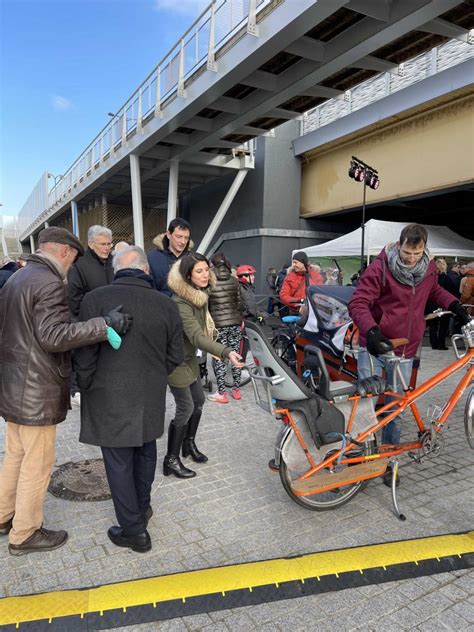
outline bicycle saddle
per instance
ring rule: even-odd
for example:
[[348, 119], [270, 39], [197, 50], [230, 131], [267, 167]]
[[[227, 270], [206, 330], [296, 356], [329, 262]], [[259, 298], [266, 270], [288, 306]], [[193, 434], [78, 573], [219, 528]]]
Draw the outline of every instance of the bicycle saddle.
[[295, 323], [299, 321], [300, 320], [300, 316], [298, 315], [289, 315], [287, 316], [283, 316], [281, 320], [285, 323]]

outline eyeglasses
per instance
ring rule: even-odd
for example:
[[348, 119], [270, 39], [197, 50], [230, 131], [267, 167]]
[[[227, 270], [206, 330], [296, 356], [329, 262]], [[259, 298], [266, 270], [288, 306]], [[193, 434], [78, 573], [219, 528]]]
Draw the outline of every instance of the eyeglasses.
[[111, 248], [113, 244], [111, 243], [113, 242], [93, 242], [95, 246], [106, 247]]

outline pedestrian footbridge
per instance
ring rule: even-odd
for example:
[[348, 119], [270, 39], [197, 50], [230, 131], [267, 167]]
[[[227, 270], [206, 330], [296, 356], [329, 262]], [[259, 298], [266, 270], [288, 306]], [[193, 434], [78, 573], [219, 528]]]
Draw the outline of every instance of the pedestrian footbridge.
[[111, 119], [49, 189], [46, 171], [20, 213], [22, 242], [30, 241], [33, 250], [37, 232], [47, 223], [65, 223], [83, 238], [86, 225], [97, 222], [97, 208], [101, 209], [100, 221], [104, 223], [112, 208], [126, 208], [135, 243], [143, 246], [176, 212], [178, 195], [226, 174], [235, 173], [235, 177], [200, 246], [203, 253], [210, 244], [221, 220], [249, 170], [254, 167], [254, 139], [331, 98], [343, 98], [347, 90], [380, 72], [399, 72], [401, 62], [451, 38], [468, 38], [473, 9], [471, 3], [450, 0], [214, 0], [179, 41], [140, 84], [123, 106], [110, 113]]

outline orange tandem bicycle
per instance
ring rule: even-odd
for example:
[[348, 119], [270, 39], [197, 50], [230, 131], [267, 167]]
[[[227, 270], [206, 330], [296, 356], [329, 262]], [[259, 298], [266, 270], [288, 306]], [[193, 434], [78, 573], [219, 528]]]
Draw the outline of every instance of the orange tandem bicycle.
[[[386, 473], [388, 466], [392, 467], [392, 500], [397, 517], [404, 521], [405, 517], [399, 510], [396, 495], [396, 481], [398, 473], [398, 457], [405, 454], [415, 463], [421, 463], [426, 457], [439, 455], [444, 445], [443, 431], [450, 416], [465, 391], [469, 389], [464, 415], [464, 427], [469, 447], [474, 448], [474, 318], [459, 333], [451, 337], [456, 361], [414, 389], [405, 383], [400, 367], [404, 359], [391, 352], [383, 357], [395, 364], [394, 372], [401, 388], [387, 389], [383, 379], [376, 376], [351, 383], [344, 381], [331, 381], [321, 349], [310, 345], [305, 347], [305, 368], [317, 376], [318, 392], [309, 387], [282, 362], [268, 344], [257, 324], [246, 323], [247, 334], [255, 365], [251, 370], [252, 382], [257, 402], [278, 417], [282, 423], [275, 445], [274, 465], [278, 468], [283, 487], [293, 501], [309, 510], [322, 511], [336, 509], [353, 499], [371, 480]], [[403, 442], [397, 445], [377, 444], [376, 433], [397, 416], [410, 409], [416, 425], [413, 440]], [[462, 374], [459, 381], [443, 406], [430, 406], [425, 422], [417, 405], [417, 400], [456, 373]], [[391, 396], [392, 401], [376, 409], [380, 395]]]

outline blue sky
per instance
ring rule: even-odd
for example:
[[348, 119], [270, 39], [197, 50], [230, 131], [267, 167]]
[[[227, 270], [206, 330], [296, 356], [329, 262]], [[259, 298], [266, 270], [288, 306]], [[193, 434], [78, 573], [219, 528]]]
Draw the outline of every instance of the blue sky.
[[16, 215], [44, 171], [62, 174], [108, 121], [107, 112], [116, 111], [186, 30], [210, 0], [0, 0], [0, 179], [0, 214]]

